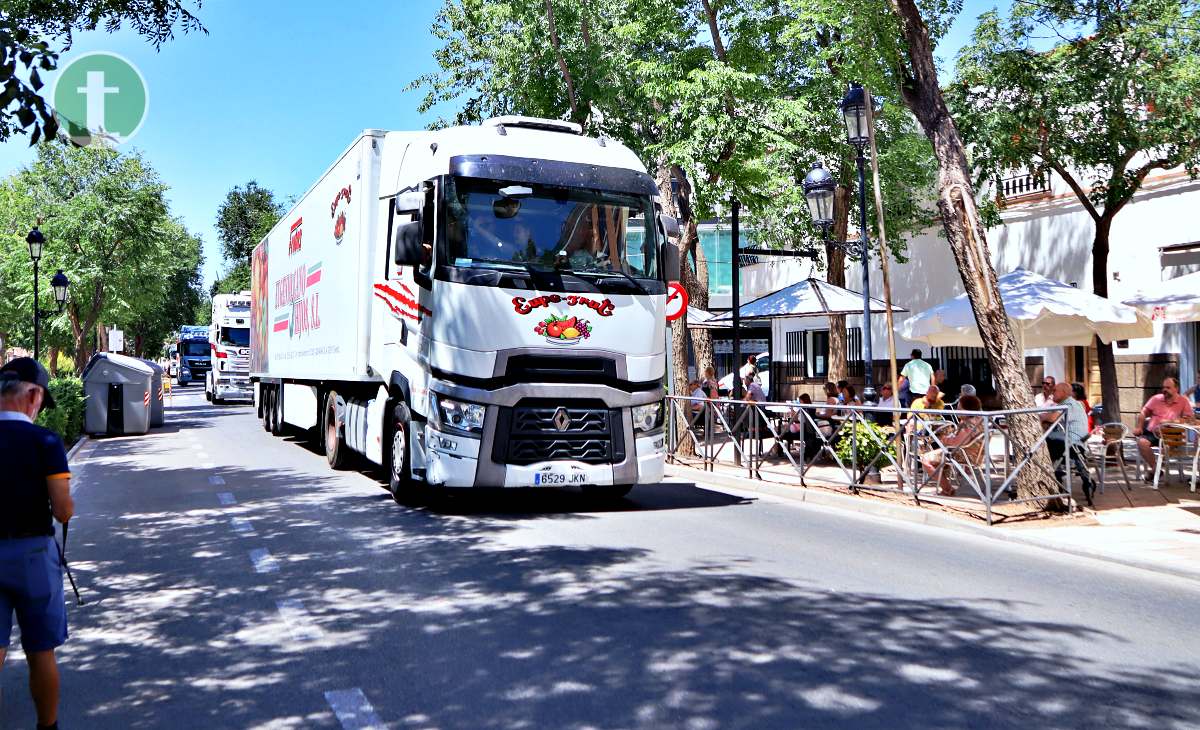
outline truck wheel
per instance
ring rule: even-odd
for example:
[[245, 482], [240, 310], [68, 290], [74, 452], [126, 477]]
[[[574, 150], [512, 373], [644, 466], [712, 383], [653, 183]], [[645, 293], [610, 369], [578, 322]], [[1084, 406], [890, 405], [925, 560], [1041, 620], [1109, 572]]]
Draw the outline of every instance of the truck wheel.
[[283, 422], [281, 404], [281, 386], [277, 385], [271, 388], [270, 410], [271, 428], [270, 428], [272, 435], [279, 436], [283, 436]]
[[263, 385], [260, 389], [260, 403], [259, 408], [263, 427], [265, 431], [271, 432], [271, 415], [272, 411], [271, 398], [271, 386]]
[[323, 425], [323, 441], [325, 454], [330, 467], [335, 470], [340, 470], [346, 467], [349, 456], [349, 450], [339, 432], [336, 409], [336, 403], [337, 395], [335, 391], [330, 391], [327, 397]]
[[412, 476], [410, 461], [411, 452], [409, 448], [410, 431], [412, 424], [407, 406], [400, 404], [393, 409], [391, 422], [386, 435], [385, 465], [389, 476], [389, 490], [395, 502], [402, 505], [418, 503], [424, 496], [422, 486]]

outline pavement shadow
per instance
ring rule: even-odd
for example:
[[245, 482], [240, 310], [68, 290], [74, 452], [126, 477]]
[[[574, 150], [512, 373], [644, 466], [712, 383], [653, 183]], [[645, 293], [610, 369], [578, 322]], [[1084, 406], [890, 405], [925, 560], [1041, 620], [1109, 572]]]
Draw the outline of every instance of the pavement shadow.
[[[666, 564], [648, 549], [524, 543], [524, 520], [479, 513], [447, 513], [389, 505], [387, 495], [332, 473], [322, 477], [279, 468], [220, 469], [229, 487], [210, 484], [211, 470], [131, 468], [139, 441], [111, 441], [94, 457], [70, 551], [89, 607], [71, 610], [72, 640], [63, 648], [64, 726], [94, 728], [337, 727], [322, 692], [358, 686], [395, 727], [490, 728], [734, 728], [1191, 727], [1200, 725], [1198, 665], [1101, 669], [1069, 655], [1064, 643], [1115, 640], [1075, 620], [1020, 621], [1006, 600], [949, 599], [910, 600], [873, 592], [832, 593], [818, 585], [753, 573], [735, 561], [702, 557], [681, 565]], [[715, 493], [682, 484], [636, 490], [634, 502], [722, 506]], [[656, 530], [653, 507], [619, 516], [630, 530]], [[294, 601], [312, 618], [309, 626], [281, 619], [280, 600]], [[268, 550], [270, 572], [254, 572], [250, 550]], [[24, 693], [13, 671], [3, 681], [9, 698]], [[531, 521], [557, 517], [530, 508], [516, 512]], [[235, 491], [236, 504], [222, 505], [217, 493]], [[808, 556], [837, 565], [838, 555]], [[14, 709], [0, 718], [15, 725]]]

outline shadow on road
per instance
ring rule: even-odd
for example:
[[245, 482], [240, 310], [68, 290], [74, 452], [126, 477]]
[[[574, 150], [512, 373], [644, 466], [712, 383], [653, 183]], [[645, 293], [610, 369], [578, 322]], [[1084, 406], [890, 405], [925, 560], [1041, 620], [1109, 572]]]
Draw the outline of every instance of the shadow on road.
[[[407, 509], [391, 504], [388, 496], [334, 478], [268, 467], [219, 470], [230, 487], [210, 485], [210, 470], [129, 468], [148, 441], [112, 440], [96, 453], [71, 547], [85, 599], [104, 598], [93, 608], [72, 609], [73, 637], [63, 651], [66, 726], [96, 728], [324, 726], [333, 722], [321, 697], [325, 690], [360, 686], [384, 719], [404, 727], [479, 728], [737, 728], [1192, 727], [1200, 725], [1198, 665], [1102, 670], [1067, 655], [1063, 642], [1114, 641], [1076, 620], [1023, 621], [1005, 600], [905, 600], [872, 592], [832, 593], [816, 585], [745, 573], [747, 567], [704, 555], [704, 534], [695, 534], [696, 556], [686, 567], [666, 567], [651, 551], [514, 542], [530, 522], [551, 518], [594, 519], [569, 507], [574, 495], [522, 494], [497, 506], [489, 496], [464, 510]], [[729, 506], [742, 501], [689, 484], [638, 488], [611, 519], [629, 520], [627, 529], [656, 530], [654, 510]], [[312, 617], [317, 632], [305, 638], [280, 618], [277, 600], [298, 600]], [[251, 548], [269, 549], [278, 570], [258, 575], [247, 557]], [[238, 503], [222, 507], [216, 493], [235, 491]], [[794, 556], [837, 565], [838, 555]], [[234, 520], [242, 520], [253, 532], [238, 532]]]

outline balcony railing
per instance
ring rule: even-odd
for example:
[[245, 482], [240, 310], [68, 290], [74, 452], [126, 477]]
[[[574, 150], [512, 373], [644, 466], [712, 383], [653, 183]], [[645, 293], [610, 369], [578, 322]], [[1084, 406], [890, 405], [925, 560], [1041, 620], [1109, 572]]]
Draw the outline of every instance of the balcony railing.
[[1049, 171], [1033, 174], [1025, 172], [1002, 178], [997, 181], [997, 199], [1001, 205], [1049, 196], [1051, 191]]

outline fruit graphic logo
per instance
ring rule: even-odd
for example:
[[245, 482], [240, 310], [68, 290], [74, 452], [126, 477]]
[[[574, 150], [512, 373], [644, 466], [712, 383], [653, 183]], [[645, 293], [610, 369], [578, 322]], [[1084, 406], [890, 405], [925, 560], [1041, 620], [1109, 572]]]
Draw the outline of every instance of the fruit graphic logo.
[[539, 322], [535, 327], [536, 334], [545, 336], [550, 343], [565, 345], [573, 344], [590, 337], [592, 330], [590, 323], [586, 320], [575, 317], [560, 317], [553, 315]]
[[346, 216], [345, 211], [341, 211], [336, 220], [333, 233], [336, 242], [339, 243], [342, 241], [346, 228]]

